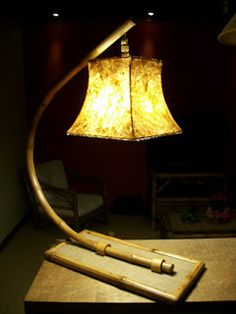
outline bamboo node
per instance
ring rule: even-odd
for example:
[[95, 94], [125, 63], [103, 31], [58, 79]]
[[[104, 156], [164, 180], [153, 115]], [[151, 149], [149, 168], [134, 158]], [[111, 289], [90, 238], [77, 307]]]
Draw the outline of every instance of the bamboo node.
[[64, 220], [60, 219], [60, 222], [59, 220], [58, 224], [60, 227], [61, 228], [64, 230], [66, 224]]
[[166, 261], [165, 260], [157, 259], [155, 258], [151, 260], [151, 264], [150, 267], [153, 272], [156, 272], [161, 273], [162, 271], [162, 263]]
[[97, 243], [96, 248], [96, 253], [99, 255], [105, 256], [104, 255], [107, 253], [105, 252], [107, 247], [111, 247], [112, 246], [108, 243], [101, 241]]
[[163, 272], [167, 273], [172, 274], [174, 269], [174, 264], [165, 263], [167, 262], [163, 259], [163, 260], [156, 259], [152, 259], [150, 267], [153, 272], [157, 272], [159, 273]]

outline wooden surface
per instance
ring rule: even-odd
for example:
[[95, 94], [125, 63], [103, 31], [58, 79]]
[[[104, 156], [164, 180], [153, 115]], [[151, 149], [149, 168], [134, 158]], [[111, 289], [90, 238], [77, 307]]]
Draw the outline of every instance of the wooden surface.
[[144, 297], [131, 293], [76, 272], [50, 262], [44, 261], [24, 300], [26, 314], [33, 313], [73, 313], [76, 311], [85, 311], [88, 313], [101, 310], [111, 310], [114, 312], [140, 313], [144, 311], [146, 313], [153, 313], [161, 309], [166, 312], [176, 312], [185, 310], [194, 311], [199, 311], [208, 313], [212, 311], [217, 312], [231, 313], [231, 306], [235, 306], [236, 300], [236, 272], [235, 268], [236, 254], [236, 238], [211, 238], [207, 239], [161, 240], [132, 240], [136, 243], [161, 250], [177, 254], [204, 261], [206, 265], [206, 269], [195, 286], [189, 293], [184, 301], [174, 305], [169, 305], [162, 302], [156, 302]]

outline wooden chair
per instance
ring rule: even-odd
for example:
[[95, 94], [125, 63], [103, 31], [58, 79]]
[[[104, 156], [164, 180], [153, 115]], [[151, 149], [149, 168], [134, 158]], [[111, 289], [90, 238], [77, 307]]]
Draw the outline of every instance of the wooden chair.
[[[76, 180], [79, 191], [74, 189], [70, 188], [63, 163], [61, 160], [52, 160], [40, 163], [35, 165], [36, 170], [39, 181], [45, 196], [48, 202], [58, 215], [69, 224], [78, 230], [83, 226], [89, 223], [93, 218], [98, 217], [102, 218], [103, 220], [107, 219], [106, 195], [105, 182], [104, 178], [90, 177], [77, 177]], [[25, 183], [33, 211], [33, 219], [38, 227], [45, 219], [45, 214], [34, 194], [28, 180], [26, 178]]]

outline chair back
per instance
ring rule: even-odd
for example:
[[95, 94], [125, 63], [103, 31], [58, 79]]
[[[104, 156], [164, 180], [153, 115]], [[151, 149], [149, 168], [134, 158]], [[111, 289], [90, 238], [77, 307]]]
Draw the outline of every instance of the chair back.
[[63, 163], [61, 160], [51, 160], [46, 162], [38, 163], [36, 165], [36, 170], [39, 181], [50, 184], [50, 185], [55, 186], [61, 188], [68, 189], [69, 187], [68, 181], [66, 175]]

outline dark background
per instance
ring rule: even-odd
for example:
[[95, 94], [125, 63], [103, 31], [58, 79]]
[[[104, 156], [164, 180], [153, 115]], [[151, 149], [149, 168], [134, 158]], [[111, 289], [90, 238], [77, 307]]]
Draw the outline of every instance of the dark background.
[[[76, 174], [104, 176], [106, 180], [109, 206], [114, 208], [125, 198], [129, 207], [144, 208], [148, 205], [149, 189], [149, 175], [152, 168], [168, 171], [224, 171], [233, 182], [236, 175], [235, 156], [236, 132], [235, 128], [236, 84], [236, 58], [235, 47], [224, 46], [217, 41], [217, 36], [235, 11], [235, 1], [162, 1], [145, 1], [145, 5], [138, 1], [107, 1], [78, 4], [70, 1], [36, 1], [29, 4], [5, 2], [1, 13], [18, 17], [23, 29], [23, 41], [26, 97], [29, 127], [36, 109], [48, 91], [60, 80], [94, 47], [128, 18], [133, 18], [138, 24], [128, 32], [131, 54], [163, 59], [163, 89], [168, 106], [174, 118], [184, 131], [181, 135], [134, 143], [67, 137], [66, 132], [73, 122], [82, 104], [87, 86], [87, 69], [83, 70], [58, 93], [42, 117], [37, 134], [35, 149], [35, 162], [58, 158], [64, 161], [71, 184], [75, 184]], [[120, 43], [116, 42], [102, 56], [120, 55]], [[147, 19], [146, 13], [149, 8], [156, 12], [153, 20]], [[59, 10], [60, 18], [56, 19], [52, 17], [53, 10]]]

